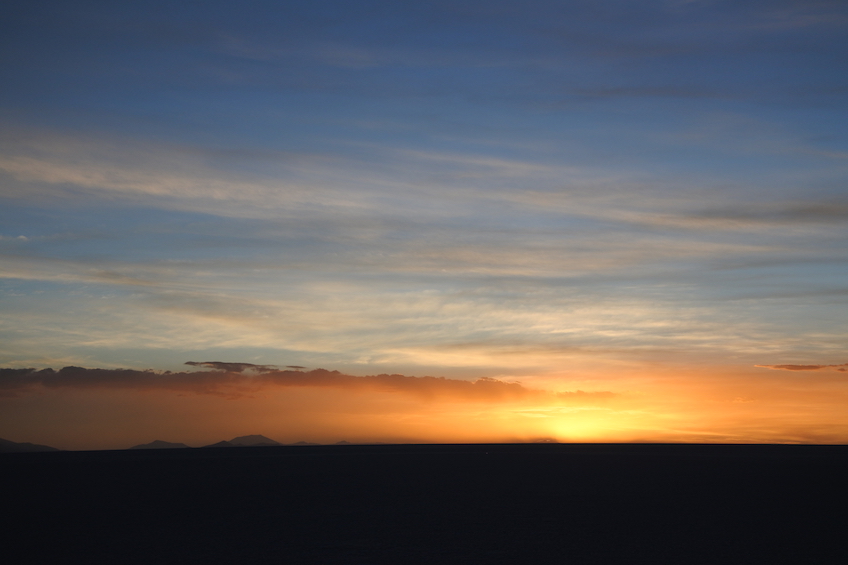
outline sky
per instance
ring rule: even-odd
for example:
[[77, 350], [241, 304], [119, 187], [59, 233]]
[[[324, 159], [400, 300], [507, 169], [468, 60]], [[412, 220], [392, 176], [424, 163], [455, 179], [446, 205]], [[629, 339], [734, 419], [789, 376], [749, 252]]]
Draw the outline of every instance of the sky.
[[[649, 441], [845, 443], [848, 439], [848, 117], [848, 4], [827, 0], [386, 1], [53, 1], [4, 3], [0, 28], [0, 368], [34, 370], [0, 374], [0, 437], [73, 449], [116, 448], [158, 439], [200, 444], [258, 432], [279, 441]], [[520, 392], [501, 395], [455, 393], [479, 385]], [[437, 394], [422, 394], [426, 376], [440, 378]], [[318, 368], [344, 377], [327, 381]]]

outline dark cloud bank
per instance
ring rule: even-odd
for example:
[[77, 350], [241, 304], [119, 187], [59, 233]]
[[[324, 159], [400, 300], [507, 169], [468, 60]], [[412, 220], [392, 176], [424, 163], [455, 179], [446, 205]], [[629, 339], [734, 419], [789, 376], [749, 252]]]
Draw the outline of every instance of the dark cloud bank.
[[[249, 363], [239, 363], [212, 361], [199, 362], [189, 361], [184, 364], [186, 365], [221, 370], [226, 372], [239, 373], [250, 370], [262, 373], [275, 371], [278, 367], [271, 365], [257, 365]], [[295, 368], [293, 365], [288, 368]]]
[[790, 364], [768, 365], [755, 365], [755, 367], [777, 370], [798, 371], [814, 371], [824, 369], [834, 368], [838, 371], [843, 372], [848, 372], [848, 363], [843, 364], [821, 365], [804, 365]]
[[354, 376], [323, 369], [303, 371], [299, 368], [292, 370], [281, 370], [268, 366], [244, 363], [204, 362], [187, 362], [188, 365], [214, 369], [209, 371], [159, 372], [148, 370], [83, 368], [71, 366], [56, 371], [51, 368], [40, 370], [32, 368], [0, 368], [0, 396], [13, 396], [42, 387], [47, 388], [158, 390], [217, 395], [232, 398], [238, 398], [268, 387], [324, 387], [350, 390], [398, 392], [428, 399], [476, 402], [510, 402], [523, 401], [553, 403], [595, 403], [608, 400], [618, 395], [611, 392], [557, 392], [529, 389], [518, 383], [510, 383], [487, 377], [472, 381], [425, 376], [419, 377], [396, 374], [382, 374], [370, 376]]

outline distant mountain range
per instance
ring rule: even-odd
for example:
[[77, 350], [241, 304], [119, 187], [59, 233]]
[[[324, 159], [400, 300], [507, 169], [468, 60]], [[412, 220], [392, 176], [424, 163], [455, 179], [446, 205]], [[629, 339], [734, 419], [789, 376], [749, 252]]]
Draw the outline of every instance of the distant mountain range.
[[203, 447], [247, 447], [270, 446], [281, 446], [282, 444], [266, 437], [261, 435], [249, 435], [247, 436], [240, 436], [228, 441], [222, 441]]
[[[300, 441], [289, 444], [284, 444], [261, 435], [249, 435], [234, 438], [230, 440], [224, 440], [208, 445], [202, 446], [202, 448], [216, 448], [249, 447], [298, 446], [315, 446], [323, 444]], [[161, 449], [184, 448], [189, 448], [191, 447], [183, 443], [173, 443], [160, 440], [156, 440], [150, 443], [134, 446], [128, 449]], [[344, 440], [334, 443], [334, 445], [356, 445], [353, 443]], [[383, 442], [369, 442], [368, 445], [383, 445]]]
[[168, 442], [160, 440], [153, 440], [155, 441], [146, 444], [142, 444], [134, 446], [128, 449], [164, 449], [185, 448], [189, 448], [191, 447], [183, 443], [178, 443]]
[[0, 453], [29, 452], [39, 452], [60, 451], [59, 449], [47, 446], [29, 443], [19, 443], [4, 439], [0, 439]]
[[[262, 435], [248, 435], [234, 438], [228, 441], [222, 441], [202, 447], [207, 448], [253, 447], [276, 446], [312, 446], [321, 444], [302, 441], [290, 444], [283, 444]], [[56, 448], [29, 443], [19, 443], [4, 439], [0, 439], [0, 453], [62, 451]], [[137, 445], [127, 448], [132, 450], [151, 449], [188, 449], [192, 447], [186, 444], [159, 440], [155, 440], [149, 443]], [[355, 445], [343, 440], [334, 445]], [[379, 441], [372, 444], [380, 444]]]
[[[241, 436], [228, 440], [220, 441], [213, 444], [203, 446], [203, 448], [255, 447], [276, 446], [281, 446], [286, 445], [261, 435], [253, 435]], [[160, 440], [156, 440], [150, 443], [134, 446], [129, 449], [161, 449], [184, 448], [191, 447], [183, 443], [173, 443]], [[301, 441], [291, 445], [320, 445]]]

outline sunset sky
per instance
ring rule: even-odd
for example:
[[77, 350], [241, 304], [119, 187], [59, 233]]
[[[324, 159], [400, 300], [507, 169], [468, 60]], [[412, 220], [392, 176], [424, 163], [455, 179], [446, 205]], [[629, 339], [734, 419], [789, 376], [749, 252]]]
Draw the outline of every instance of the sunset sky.
[[[0, 374], [0, 437], [71, 449], [120, 448], [157, 439], [197, 445], [259, 432], [278, 441], [534, 441], [848, 442], [848, 4], [841, 0], [555, 0], [141, 2], [67, 1], [9, 2], [0, 15], [0, 367], [36, 370]], [[189, 365], [185, 362], [250, 363], [261, 367]]]

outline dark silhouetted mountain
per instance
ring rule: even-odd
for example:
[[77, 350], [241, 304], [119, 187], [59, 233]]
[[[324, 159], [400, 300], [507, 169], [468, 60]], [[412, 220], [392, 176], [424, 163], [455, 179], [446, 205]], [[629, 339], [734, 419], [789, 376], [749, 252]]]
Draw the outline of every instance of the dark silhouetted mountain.
[[128, 449], [164, 449], [183, 448], [187, 448], [191, 447], [183, 443], [178, 443], [168, 442], [160, 440], [153, 440], [155, 441], [145, 444], [137, 445]]
[[240, 436], [228, 441], [221, 441], [217, 443], [205, 446], [203, 447], [252, 447], [275, 446], [281, 446], [282, 444], [264, 436], [260, 435], [250, 435], [248, 436]]
[[221, 441], [214, 444], [203, 446], [205, 448], [222, 448], [237, 447], [237, 446], [228, 441]]
[[261, 435], [249, 435], [247, 436], [240, 436], [229, 441], [229, 443], [235, 446], [280, 446], [282, 444], [266, 437]]
[[23, 443], [19, 443], [4, 439], [0, 439], [0, 453], [27, 452], [61, 451], [59, 449], [47, 446], [29, 443], [27, 442]]
[[344, 440], [338, 442], [337, 441], [335, 445], [353, 445], [349, 442]]

